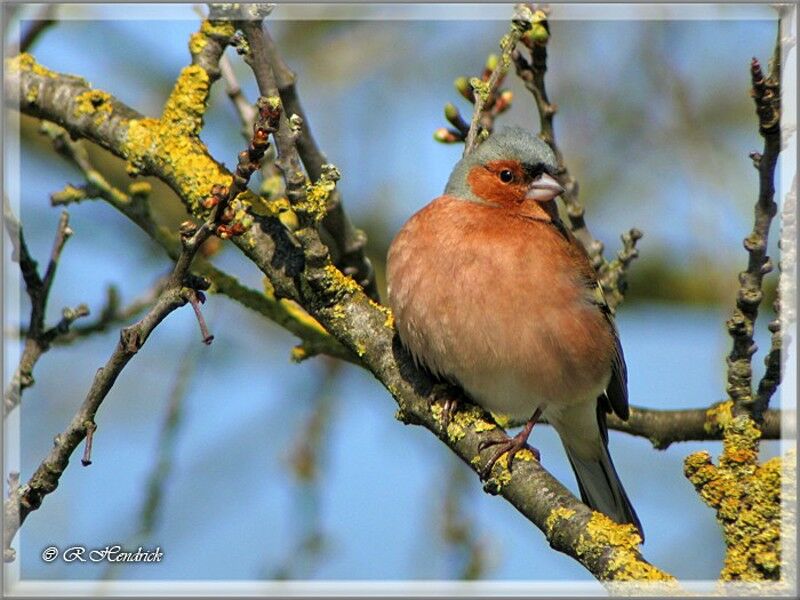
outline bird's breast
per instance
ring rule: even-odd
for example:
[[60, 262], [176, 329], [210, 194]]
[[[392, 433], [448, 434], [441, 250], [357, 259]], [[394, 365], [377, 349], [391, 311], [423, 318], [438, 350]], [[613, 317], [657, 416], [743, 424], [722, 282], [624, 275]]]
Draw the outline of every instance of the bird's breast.
[[421, 210], [401, 229], [391, 246], [387, 263], [388, 295], [400, 338], [416, 358], [437, 374], [457, 380], [474, 399], [488, 409], [527, 419], [538, 404], [578, 402], [601, 393], [608, 381], [614, 345], [613, 334], [598, 308], [590, 303], [581, 272], [587, 267], [553, 226], [517, 218], [500, 209], [443, 197]]

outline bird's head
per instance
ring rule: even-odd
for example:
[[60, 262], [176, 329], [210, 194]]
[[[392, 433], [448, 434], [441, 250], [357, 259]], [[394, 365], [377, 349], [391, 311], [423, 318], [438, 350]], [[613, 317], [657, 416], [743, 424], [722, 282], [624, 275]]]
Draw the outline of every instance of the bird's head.
[[522, 128], [515, 127], [504, 129], [490, 136], [472, 152], [456, 164], [445, 189], [446, 195], [469, 201], [493, 204], [525, 212], [538, 212], [537, 205], [549, 203], [564, 191], [555, 178], [557, 167], [555, 156], [547, 144]]

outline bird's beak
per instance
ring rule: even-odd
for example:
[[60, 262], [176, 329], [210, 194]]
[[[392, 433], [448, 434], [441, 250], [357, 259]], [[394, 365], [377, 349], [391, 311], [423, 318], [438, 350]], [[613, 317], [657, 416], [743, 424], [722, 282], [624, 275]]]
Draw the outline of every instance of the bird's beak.
[[551, 176], [544, 172], [531, 184], [526, 195], [526, 199], [542, 202], [546, 202], [552, 200], [565, 191], [564, 188]]

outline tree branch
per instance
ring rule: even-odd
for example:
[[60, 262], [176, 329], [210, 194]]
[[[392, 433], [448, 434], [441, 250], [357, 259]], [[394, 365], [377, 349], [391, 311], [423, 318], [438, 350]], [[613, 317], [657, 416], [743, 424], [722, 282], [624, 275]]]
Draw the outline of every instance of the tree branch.
[[[212, 231], [212, 224], [206, 223], [190, 238], [184, 238], [184, 247], [166, 286], [154, 305], [140, 321], [121, 330], [120, 338], [114, 351], [104, 366], [98, 370], [86, 398], [77, 411], [65, 431], [56, 437], [53, 447], [25, 485], [14, 487], [4, 503], [4, 560], [14, 561], [15, 553], [10, 547], [14, 536], [29, 514], [40, 507], [44, 497], [55, 490], [72, 454], [89, 432], [94, 433], [96, 413], [124, 368], [142, 347], [152, 332], [169, 314], [187, 303], [194, 290], [186, 286], [186, 280], [192, 258], [200, 245]], [[85, 457], [85, 463], [91, 463], [90, 457]]]
[[585, 209], [579, 199], [579, 185], [565, 163], [564, 157], [556, 141], [554, 119], [559, 107], [550, 101], [545, 84], [545, 77], [547, 70], [547, 47], [550, 37], [548, 18], [549, 9], [539, 9], [532, 7], [532, 28], [523, 36], [522, 41], [529, 51], [529, 58], [525, 58], [519, 49], [515, 49], [512, 56], [517, 74], [534, 97], [540, 121], [539, 137], [549, 145], [556, 156], [558, 167], [558, 177], [565, 190], [561, 197], [565, 203], [570, 229], [586, 250], [598, 275], [609, 306], [613, 312], [622, 301], [627, 287], [625, 276], [630, 263], [638, 256], [636, 245], [643, 234], [636, 228], [622, 235], [623, 246], [616, 259], [610, 262], [603, 257], [604, 245], [592, 236], [585, 221]]
[[[788, 499], [783, 495], [796, 487], [796, 457], [794, 451], [759, 463], [759, 444], [769, 395], [753, 398], [751, 357], [755, 350], [753, 331], [762, 294], [761, 286], [764, 275], [773, 269], [766, 252], [769, 229], [777, 208], [774, 201], [774, 172], [781, 146], [780, 115], [780, 71], [782, 30], [790, 7], [779, 7], [779, 24], [774, 55], [768, 77], [764, 77], [757, 59], [751, 61], [751, 74], [760, 132], [765, 141], [763, 155], [750, 155], [759, 170], [759, 194], [755, 209], [754, 231], [743, 241], [749, 256], [747, 271], [740, 273], [740, 283], [734, 315], [727, 323], [734, 344], [728, 359], [727, 392], [732, 400], [719, 406], [716, 419], [723, 431], [723, 449], [715, 466], [708, 452], [696, 452], [685, 459], [684, 472], [705, 503], [713, 509], [722, 528], [726, 549], [724, 566], [719, 577], [724, 581], [789, 581], [797, 565], [785, 561], [786, 537], [786, 523], [794, 524], [791, 515], [793, 503], [783, 504]], [[780, 357], [775, 363], [772, 351], [767, 357], [767, 385], [777, 387], [780, 377]]]
[[58, 4], [48, 4], [40, 10], [36, 17], [32, 20], [32, 24], [22, 36], [20, 41], [19, 48], [19, 52], [27, 52], [36, 41], [42, 33], [57, 22]]
[[53, 345], [61, 346], [70, 344], [80, 339], [99, 333], [105, 332], [112, 326], [122, 324], [136, 317], [152, 305], [157, 299], [167, 279], [162, 277], [152, 287], [139, 297], [130, 302], [127, 306], [120, 306], [119, 292], [115, 286], [108, 286], [106, 294], [106, 303], [100, 311], [97, 318], [92, 322], [70, 328], [70, 331], [54, 339]]
[[526, 59], [517, 48], [512, 55], [517, 74], [534, 97], [540, 119], [540, 130], [539, 137], [551, 147], [557, 159], [559, 179], [565, 190], [561, 197], [565, 202], [571, 231], [586, 249], [596, 270], [600, 270], [604, 262], [603, 255], [603, 244], [593, 237], [584, 220], [585, 209], [578, 198], [579, 188], [578, 183], [566, 166], [563, 155], [556, 142], [554, 127], [554, 117], [558, 109], [557, 105], [550, 102], [545, 85], [545, 76], [547, 69], [547, 46], [550, 36], [550, 30], [546, 11], [541, 9], [533, 9], [532, 29], [529, 34], [523, 37], [523, 42], [530, 52], [530, 60]]
[[[149, 184], [142, 182], [132, 183], [126, 192], [112, 186], [92, 164], [86, 150], [80, 141], [71, 139], [65, 130], [51, 122], [44, 122], [41, 129], [52, 141], [57, 152], [81, 169], [87, 183], [83, 186], [67, 185], [63, 190], [52, 195], [51, 202], [55, 205], [64, 205], [96, 197], [101, 198], [127, 217], [163, 248], [172, 259], [176, 260], [180, 252], [180, 243], [178, 237], [156, 223], [151, 214], [148, 200], [151, 192]], [[197, 274], [208, 279], [211, 283], [210, 292], [223, 294], [277, 323], [301, 339], [302, 343], [293, 353], [294, 358], [307, 358], [321, 353], [352, 362], [355, 358], [299, 307], [290, 300], [276, 298], [272, 291], [262, 292], [253, 290], [241, 284], [238, 280], [198, 257], [193, 268]]]
[[[630, 406], [630, 418], [626, 422], [613, 415], [608, 416], [608, 428], [614, 430], [649, 439], [656, 449], [664, 450], [673, 443], [689, 441], [723, 440], [723, 429], [718, 419], [720, 411], [730, 407], [730, 402], [714, 403], [710, 408], [693, 409], [659, 410]], [[769, 410], [764, 413], [762, 439], [792, 439], [796, 434], [795, 430], [781, 432], [781, 411]], [[793, 422], [794, 413], [787, 415], [787, 422]]]
[[[765, 393], [760, 397], [753, 395], [751, 359], [757, 348], [752, 338], [760, 304], [763, 297], [762, 288], [763, 277], [773, 270], [773, 265], [766, 253], [770, 226], [778, 208], [774, 200], [774, 173], [781, 147], [780, 114], [780, 86], [781, 66], [780, 43], [781, 34], [779, 30], [775, 50], [767, 77], [763, 73], [759, 61], [753, 57], [751, 67], [752, 91], [759, 123], [759, 132], [764, 139], [764, 152], [750, 154], [759, 173], [759, 191], [755, 209], [755, 218], [752, 232], [744, 239], [744, 246], [749, 255], [747, 269], [739, 274], [740, 287], [737, 295], [734, 313], [726, 324], [733, 341], [732, 349], [727, 359], [727, 392], [734, 403], [735, 415], [748, 414], [760, 423], [770, 397]], [[777, 377], [772, 372], [771, 377], [777, 381]]]
[[67, 211], [62, 212], [57, 228], [49, 262], [44, 277], [40, 277], [37, 264], [28, 251], [21, 225], [12, 212], [7, 197], [3, 197], [3, 221], [13, 245], [12, 259], [19, 263], [25, 285], [31, 304], [30, 322], [25, 337], [24, 347], [17, 369], [4, 393], [3, 404], [3, 419], [20, 403], [23, 391], [34, 384], [33, 370], [40, 357], [49, 349], [54, 340], [68, 332], [72, 323], [77, 319], [89, 314], [88, 308], [82, 304], [74, 309], [64, 308], [60, 322], [47, 330], [45, 326], [45, 318], [48, 299], [63, 248], [72, 231], [69, 226], [69, 220]]
[[[468, 156], [480, 142], [481, 132], [481, 124], [485, 117], [485, 110], [487, 106], [492, 107], [497, 97], [497, 90], [511, 63], [511, 58], [517, 44], [523, 36], [530, 30], [533, 17], [532, 11], [525, 4], [517, 4], [515, 8], [515, 13], [508, 33], [500, 41], [501, 55], [486, 82], [474, 77], [470, 82], [475, 100], [472, 118], [465, 140], [463, 156]], [[490, 133], [487, 129], [483, 129], [486, 135]]]
[[[767, 415], [769, 402], [781, 382], [786, 358], [786, 351], [783, 347], [784, 333], [795, 320], [795, 308], [794, 277], [796, 270], [796, 211], [797, 181], [796, 174], [785, 198], [782, 214], [781, 238], [779, 242], [781, 257], [779, 264], [780, 274], [777, 292], [773, 307], [777, 317], [767, 325], [771, 335], [770, 349], [764, 359], [765, 371], [758, 385], [755, 413]], [[762, 427], [767, 423], [765, 418]]]
[[[330, 238], [325, 240], [331, 251], [333, 262], [341, 271], [350, 276], [361, 285], [373, 300], [380, 301], [373, 267], [365, 252], [367, 240], [365, 233], [359, 229], [355, 228], [344, 209], [340, 192], [335, 190], [328, 197], [327, 213], [323, 219], [322, 226]], [[275, 75], [275, 83], [287, 116], [296, 115], [302, 124], [298, 132], [296, 145], [299, 156], [311, 179], [316, 180], [320, 178], [328, 161], [324, 154], [319, 148], [315, 138], [311, 132], [309, 119], [302, 107], [296, 83], [298, 76], [286, 65], [268, 31], [264, 30], [264, 50]]]

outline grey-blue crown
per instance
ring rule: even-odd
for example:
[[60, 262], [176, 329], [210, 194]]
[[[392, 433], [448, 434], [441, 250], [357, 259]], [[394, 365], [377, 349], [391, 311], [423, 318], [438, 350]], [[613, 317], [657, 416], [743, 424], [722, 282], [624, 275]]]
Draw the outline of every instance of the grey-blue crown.
[[467, 175], [473, 166], [497, 160], [514, 160], [532, 165], [543, 164], [551, 170], [555, 170], [557, 165], [555, 156], [549, 146], [543, 141], [528, 131], [520, 127], [506, 127], [490, 136], [466, 157], [462, 159], [456, 164], [445, 189], [445, 194], [467, 199], [474, 199], [471, 191], [467, 182]]

